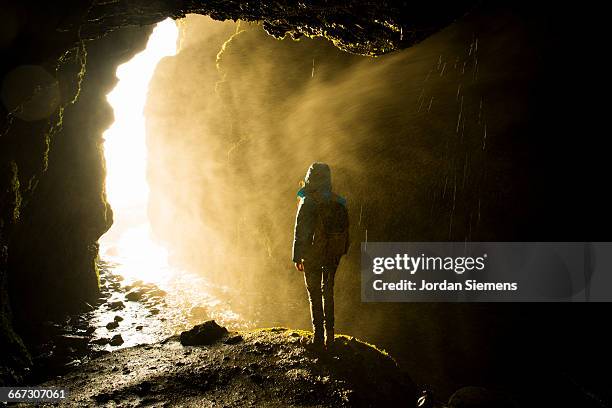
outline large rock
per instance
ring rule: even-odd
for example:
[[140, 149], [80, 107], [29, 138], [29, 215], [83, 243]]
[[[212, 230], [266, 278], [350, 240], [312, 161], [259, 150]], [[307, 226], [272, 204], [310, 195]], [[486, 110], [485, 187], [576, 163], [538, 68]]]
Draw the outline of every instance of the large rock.
[[182, 332], [180, 336], [180, 342], [184, 345], [209, 345], [214, 343], [229, 333], [226, 328], [218, 325], [213, 319], [202, 324], [194, 326], [191, 330]]
[[124, 343], [124, 341], [120, 333], [112, 337], [109, 343], [112, 346], [119, 346]]

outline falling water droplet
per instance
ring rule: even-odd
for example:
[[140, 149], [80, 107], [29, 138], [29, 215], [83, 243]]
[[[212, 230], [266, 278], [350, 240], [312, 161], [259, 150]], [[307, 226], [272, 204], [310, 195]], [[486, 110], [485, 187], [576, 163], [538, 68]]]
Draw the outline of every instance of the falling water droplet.
[[482, 150], [484, 151], [486, 146], [487, 130], [487, 126], [485, 121], [484, 125], [483, 142]]

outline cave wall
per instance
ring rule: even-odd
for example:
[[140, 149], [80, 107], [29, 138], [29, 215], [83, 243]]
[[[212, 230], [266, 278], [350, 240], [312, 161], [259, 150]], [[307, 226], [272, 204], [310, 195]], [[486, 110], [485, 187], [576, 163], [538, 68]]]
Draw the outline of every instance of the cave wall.
[[[115, 68], [145, 46], [152, 27], [131, 27], [113, 32], [103, 38], [84, 42], [81, 46], [71, 49], [59, 59], [42, 65], [53, 79], [52, 97], [44, 90], [36, 94], [33, 101], [14, 117], [2, 139], [3, 183], [10, 183], [2, 199], [2, 226], [0, 236], [4, 238], [0, 274], [2, 286], [1, 339], [3, 353], [0, 367], [6, 368], [1, 381], [12, 382], [20, 380], [29, 364], [29, 358], [20, 337], [34, 342], [43, 320], [57, 318], [67, 312], [85, 309], [98, 301], [98, 285], [95, 262], [98, 250], [97, 240], [112, 224], [112, 211], [104, 195], [104, 165], [102, 132], [113, 122], [113, 113], [105, 98], [116, 83]], [[14, 88], [29, 92], [36, 77], [24, 76], [12, 80], [18, 82]], [[4, 80], [4, 102], [10, 99], [9, 82]], [[36, 115], [43, 114], [45, 110], [51, 110], [50, 116], [32, 120]]]
[[[118, 80], [115, 75], [116, 67], [144, 48], [150, 32], [150, 27], [131, 27], [115, 31], [100, 39], [87, 42], [83, 79], [75, 95], [75, 103], [68, 104], [63, 112], [61, 129], [50, 142], [47, 168], [23, 213], [23, 219], [13, 233], [9, 265], [10, 271], [21, 271], [12, 275], [9, 289], [14, 295], [15, 312], [22, 316], [34, 316], [40, 310], [26, 298], [31, 297], [49, 306], [47, 312], [63, 311], [83, 307], [83, 302], [95, 303], [98, 295], [98, 284], [95, 272], [95, 261], [98, 252], [97, 239], [112, 225], [112, 210], [106, 200], [104, 192], [104, 164], [102, 132], [113, 123], [113, 111], [105, 99]], [[65, 82], [74, 82], [79, 73], [65, 76]]]

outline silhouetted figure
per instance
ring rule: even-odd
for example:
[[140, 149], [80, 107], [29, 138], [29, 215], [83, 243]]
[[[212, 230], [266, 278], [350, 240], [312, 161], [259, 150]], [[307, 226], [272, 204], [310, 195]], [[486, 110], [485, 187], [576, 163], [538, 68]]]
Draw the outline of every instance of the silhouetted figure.
[[310, 302], [312, 322], [314, 335], [313, 344], [318, 347], [322, 347], [325, 333], [325, 346], [330, 347], [334, 339], [334, 278], [340, 259], [347, 251], [349, 242], [348, 233], [348, 215], [345, 199], [332, 192], [330, 167], [326, 164], [316, 162], [309, 167], [304, 182], [304, 186], [297, 194], [300, 200], [296, 218], [293, 248], [293, 260], [298, 271], [303, 271]]

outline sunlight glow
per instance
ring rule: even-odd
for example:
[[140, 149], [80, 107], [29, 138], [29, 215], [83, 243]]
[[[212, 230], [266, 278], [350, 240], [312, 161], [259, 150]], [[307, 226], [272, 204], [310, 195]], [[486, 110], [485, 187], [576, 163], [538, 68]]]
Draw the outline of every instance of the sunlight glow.
[[166, 19], [155, 27], [149, 39], [145, 50], [135, 56], [129, 61], [119, 66], [116, 73], [119, 81], [116, 87], [106, 97], [114, 111], [115, 121], [104, 134], [104, 148], [106, 163], [106, 194], [114, 213], [114, 222], [112, 228], [100, 240], [101, 252], [105, 257], [120, 264], [119, 272], [130, 277], [144, 279], [150, 282], [159, 282], [168, 268], [166, 250], [151, 239], [151, 231], [147, 213], [149, 190], [146, 177], [147, 155], [144, 110], [149, 83], [157, 65], [163, 57], [175, 55], [177, 51], [178, 28], [172, 19]]

